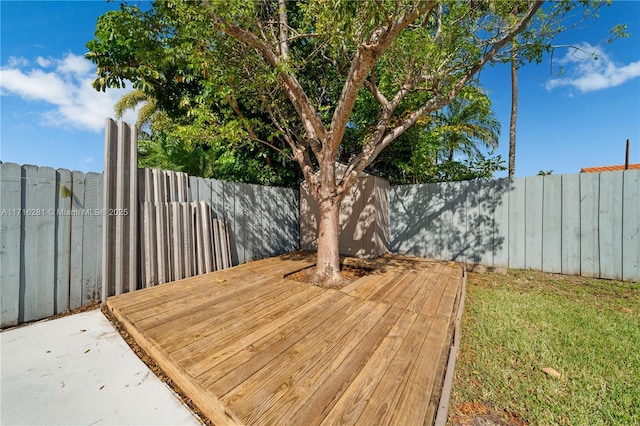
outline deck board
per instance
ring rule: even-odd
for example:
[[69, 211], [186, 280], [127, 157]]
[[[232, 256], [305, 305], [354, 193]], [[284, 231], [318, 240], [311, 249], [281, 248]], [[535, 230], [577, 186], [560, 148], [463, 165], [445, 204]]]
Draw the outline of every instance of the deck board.
[[303, 424], [430, 424], [433, 420], [438, 391], [450, 342], [450, 332], [462, 282], [462, 269], [455, 264], [408, 257], [387, 255], [374, 260], [346, 259], [343, 263], [371, 268], [371, 273], [340, 289], [325, 289], [286, 279], [285, 275], [315, 264], [315, 256], [308, 253], [294, 253], [247, 263], [237, 267], [109, 298], [106, 305], [137, 342], [214, 424], [298, 425]]

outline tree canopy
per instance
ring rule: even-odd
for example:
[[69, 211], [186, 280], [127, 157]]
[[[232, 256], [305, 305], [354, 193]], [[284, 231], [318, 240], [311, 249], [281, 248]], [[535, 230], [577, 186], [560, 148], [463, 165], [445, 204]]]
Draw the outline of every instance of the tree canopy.
[[[383, 150], [427, 115], [448, 105], [469, 86], [482, 68], [495, 61], [509, 60], [509, 49], [517, 35], [519, 59], [537, 61], [549, 46], [551, 37], [561, 30], [564, 17], [580, 8], [583, 13], [591, 2], [553, 1], [543, 7], [543, 1], [490, 1], [382, 0], [370, 1], [334, 0], [330, 1], [240, 0], [187, 2], [173, 0], [154, 2], [148, 10], [125, 4], [119, 11], [107, 12], [97, 23], [96, 38], [88, 43], [88, 58], [98, 65], [98, 76], [93, 85], [100, 90], [124, 85], [127, 80], [152, 97], [171, 116], [196, 116], [212, 134], [206, 135], [240, 143], [246, 136], [296, 161], [320, 209], [318, 256], [318, 276], [339, 282], [337, 223], [339, 204], [359, 175]], [[350, 128], [362, 127], [356, 149], [349, 155], [345, 174], [337, 175], [335, 166]], [[361, 111], [369, 111], [372, 115], [366, 118]]]

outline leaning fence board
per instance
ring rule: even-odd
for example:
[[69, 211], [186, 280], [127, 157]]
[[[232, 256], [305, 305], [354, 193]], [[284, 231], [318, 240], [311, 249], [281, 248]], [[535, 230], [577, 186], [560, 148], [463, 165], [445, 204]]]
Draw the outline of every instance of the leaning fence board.
[[1, 163], [0, 168], [0, 207], [2, 211], [0, 217], [0, 290], [3, 294], [0, 298], [0, 327], [6, 327], [18, 324], [19, 319], [21, 267], [23, 256], [21, 230], [23, 217], [22, 212], [22, 200], [23, 188], [22, 169], [19, 165], [10, 163]]
[[183, 270], [184, 254], [182, 247], [183, 247], [181, 239], [183, 232], [181, 213], [178, 202], [168, 202], [169, 218], [169, 228], [170, 250], [172, 254], [172, 267], [173, 273], [172, 280], [179, 280], [184, 278]]
[[223, 217], [229, 221], [230, 247], [232, 259], [232, 264], [235, 265], [239, 264], [239, 258], [237, 246], [237, 238], [236, 231], [238, 228], [235, 211], [235, 193], [237, 190], [237, 186], [231, 182], [221, 181], [221, 189], [223, 201]]
[[99, 293], [97, 277], [98, 275], [97, 270], [98, 246], [97, 221], [102, 220], [98, 207], [100, 196], [98, 183], [99, 175], [95, 173], [87, 173], [85, 177], [85, 192], [83, 234], [82, 281], [82, 304], [88, 303], [94, 300], [98, 300], [97, 296]]
[[103, 302], [109, 296], [135, 290], [137, 286], [138, 272], [138, 255], [137, 250], [138, 232], [137, 228], [138, 220], [137, 210], [139, 193], [137, 182], [138, 173], [137, 164], [137, 129], [121, 121], [116, 123], [112, 119], [107, 119], [105, 135], [105, 170], [103, 206], [105, 213], [103, 232], [104, 249], [102, 254], [103, 284], [102, 298]]
[[184, 253], [184, 277], [190, 277], [194, 275], [193, 267], [194, 263], [193, 237], [192, 228], [192, 218], [190, 204], [189, 202], [182, 202], [180, 206], [183, 219], [183, 244], [182, 249]]

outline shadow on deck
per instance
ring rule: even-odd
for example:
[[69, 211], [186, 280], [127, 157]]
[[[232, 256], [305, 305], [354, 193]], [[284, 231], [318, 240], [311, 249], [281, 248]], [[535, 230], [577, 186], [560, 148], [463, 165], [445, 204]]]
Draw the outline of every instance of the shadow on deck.
[[131, 336], [214, 424], [309, 425], [313, 424], [412, 425], [432, 424], [438, 405], [462, 283], [462, 269], [457, 265], [389, 254], [372, 261], [348, 259], [344, 263], [355, 263], [375, 270], [339, 290], [321, 288], [282, 278], [287, 274], [315, 263], [315, 255], [300, 252], [248, 263], [232, 268], [110, 298], [105, 304]]

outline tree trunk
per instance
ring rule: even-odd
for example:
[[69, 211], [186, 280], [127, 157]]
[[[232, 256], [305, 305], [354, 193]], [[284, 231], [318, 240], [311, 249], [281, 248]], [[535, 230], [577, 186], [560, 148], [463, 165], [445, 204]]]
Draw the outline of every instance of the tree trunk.
[[508, 177], [513, 178], [515, 174], [515, 162], [516, 140], [516, 127], [518, 104], [518, 91], [517, 68], [517, 53], [514, 45], [512, 46], [511, 67], [511, 85], [512, 93], [511, 112], [510, 121], [509, 146]]
[[340, 270], [339, 245], [339, 218], [340, 206], [342, 198], [337, 195], [335, 160], [335, 155], [325, 151], [320, 162], [320, 186], [317, 193], [317, 200], [319, 211], [319, 217], [316, 270], [311, 280], [315, 284], [327, 287], [339, 287], [344, 283]]
[[343, 279], [340, 270], [339, 247], [339, 218], [340, 202], [335, 199], [325, 199], [319, 203], [319, 220], [317, 257], [316, 270], [313, 282], [324, 287], [338, 287], [342, 285]]

